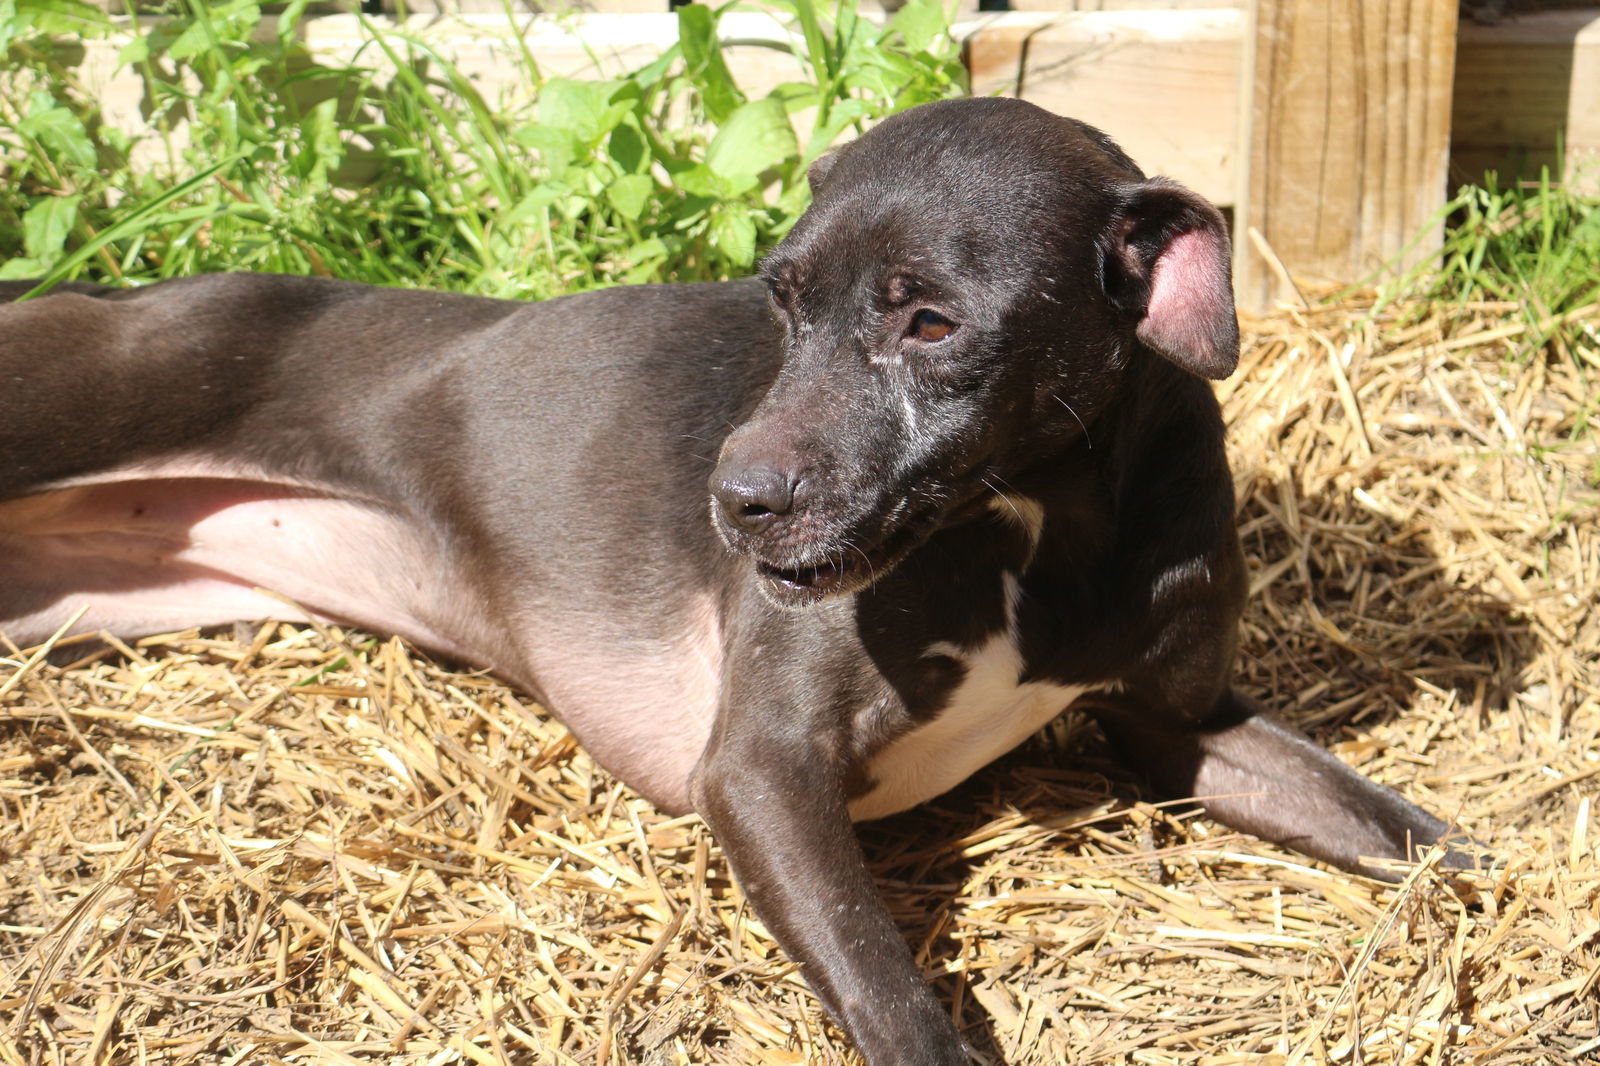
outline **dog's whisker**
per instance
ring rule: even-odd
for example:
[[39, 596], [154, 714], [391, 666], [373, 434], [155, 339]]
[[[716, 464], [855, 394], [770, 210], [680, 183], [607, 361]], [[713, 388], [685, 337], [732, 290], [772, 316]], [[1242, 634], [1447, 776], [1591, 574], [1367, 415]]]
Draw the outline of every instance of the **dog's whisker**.
[[984, 475], [985, 478], [993, 478], [1004, 486], [1006, 491], [1011, 492], [1015, 492], [1014, 488], [1005, 477], [997, 472], [991, 470]]
[[[847, 541], [844, 546], [848, 551], [852, 551], [860, 557], [867, 571], [869, 583], [876, 583], [877, 577], [870, 555], [853, 543]], [[843, 557], [841, 554], [841, 562]]]
[[1023, 515], [1009, 495], [995, 485], [986, 476], [980, 479], [982, 483], [994, 493], [995, 497], [1004, 503], [1012, 512], [1018, 524], [1026, 526], [1027, 522]]
[[1074, 418], [1078, 423], [1083, 433], [1086, 443], [1086, 447], [1092, 450], [1092, 440], [1086, 425], [1076, 411], [1061, 397], [1057, 394], [1053, 393], [1050, 395], [1059, 402]]

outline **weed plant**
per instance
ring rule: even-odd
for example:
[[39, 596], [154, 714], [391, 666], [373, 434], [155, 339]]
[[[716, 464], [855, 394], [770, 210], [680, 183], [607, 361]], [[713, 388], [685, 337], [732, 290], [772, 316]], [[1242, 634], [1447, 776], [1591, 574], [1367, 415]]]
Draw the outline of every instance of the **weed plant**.
[[1593, 351], [1600, 337], [1593, 334], [1593, 323], [1572, 321], [1577, 313], [1600, 301], [1600, 199], [1578, 192], [1579, 184], [1558, 182], [1545, 170], [1538, 182], [1502, 187], [1495, 174], [1487, 174], [1482, 185], [1463, 187], [1449, 207], [1450, 221], [1439, 269], [1430, 281], [1432, 295], [1453, 299], [1509, 301], [1520, 305], [1532, 328], [1525, 349], [1532, 352], [1587, 326], [1589, 343], [1569, 345], [1574, 351]]
[[[779, 239], [808, 201], [805, 168], [834, 143], [893, 111], [964, 92], [965, 77], [939, 0], [913, 0], [884, 27], [859, 17], [851, 0], [825, 10], [813, 0], [767, 0], [758, 6], [791, 27], [786, 38], [769, 43], [799, 58], [804, 77], [754, 98], [731, 76], [717, 28], [728, 7], [686, 6], [678, 11], [678, 42], [658, 60], [612, 81], [544, 77], [525, 41], [517, 40], [525, 82], [492, 102], [438, 50], [388, 20], [361, 18], [361, 42], [348, 62], [312, 54], [299, 38], [307, 0], [292, 0], [268, 16], [256, 0], [173, 0], [169, 17], [117, 18], [79, 0], [0, 0], [0, 277], [132, 281], [219, 270], [273, 271], [533, 298], [621, 282], [718, 279], [748, 273], [760, 249]], [[116, 63], [139, 74], [150, 133], [136, 138], [108, 123], [81, 73], [93, 48], [118, 49]]]
[[1382, 286], [1384, 305], [1399, 298], [1410, 302], [1413, 314], [1424, 314], [1437, 304], [1461, 305], [1484, 302], [1515, 305], [1514, 313], [1527, 324], [1514, 345], [1518, 360], [1526, 362], [1545, 352], [1573, 362], [1585, 376], [1600, 369], [1593, 353], [1600, 348], [1600, 328], [1591, 311], [1600, 300], [1600, 202], [1584, 180], [1562, 181], [1543, 170], [1538, 181], [1503, 184], [1493, 171], [1479, 184], [1463, 186], [1444, 209], [1445, 229], [1441, 253]]

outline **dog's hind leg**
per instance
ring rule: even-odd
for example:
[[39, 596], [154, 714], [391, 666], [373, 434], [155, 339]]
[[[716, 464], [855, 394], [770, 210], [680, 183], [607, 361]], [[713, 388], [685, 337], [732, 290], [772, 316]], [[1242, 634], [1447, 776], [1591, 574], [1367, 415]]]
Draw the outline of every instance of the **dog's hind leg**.
[[[1224, 692], [1210, 714], [1195, 721], [1182, 721], [1142, 705], [1136, 698], [1098, 698], [1091, 710], [1126, 762], [1148, 774], [1158, 790], [1175, 797], [1195, 797], [1208, 814], [1225, 825], [1289, 847], [1349, 871], [1391, 881], [1398, 875], [1385, 861], [1416, 859], [1448, 833], [1448, 825], [1390, 790], [1357, 773], [1251, 699], [1231, 689]], [[1471, 866], [1470, 857], [1452, 850], [1445, 856], [1445, 866]]]

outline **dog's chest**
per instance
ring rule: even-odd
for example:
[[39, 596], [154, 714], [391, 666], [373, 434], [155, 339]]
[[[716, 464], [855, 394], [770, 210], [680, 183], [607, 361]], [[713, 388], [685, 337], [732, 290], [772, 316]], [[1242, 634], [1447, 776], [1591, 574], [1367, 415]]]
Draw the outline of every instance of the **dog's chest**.
[[975, 649], [935, 643], [924, 654], [949, 656], [964, 665], [964, 676], [936, 715], [890, 742], [870, 760], [866, 769], [872, 788], [849, 803], [852, 817], [859, 820], [881, 817], [901, 811], [945, 792], [1040, 729], [1092, 687], [1020, 680], [1024, 666], [1010, 610], [1005, 628]]

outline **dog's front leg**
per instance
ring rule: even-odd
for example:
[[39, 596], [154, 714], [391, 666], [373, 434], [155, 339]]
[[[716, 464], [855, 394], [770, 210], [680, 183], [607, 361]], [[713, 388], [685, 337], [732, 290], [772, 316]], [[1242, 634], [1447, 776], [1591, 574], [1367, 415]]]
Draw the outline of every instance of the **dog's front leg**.
[[721, 711], [712, 740], [700, 763], [696, 785], [697, 807], [718, 838], [738, 880], [755, 911], [786, 952], [803, 966], [803, 974], [834, 1019], [851, 1035], [869, 1066], [966, 1066], [971, 1060], [955, 1027], [922, 978], [905, 941], [875, 889], [847, 811], [842, 737], [826, 723], [835, 710], [812, 701], [822, 693], [795, 693], [793, 675], [759, 680], [747, 677]]
[[[1131, 691], [1101, 700], [1093, 709], [1103, 728], [1129, 764], [1147, 773], [1159, 789], [1174, 797], [1196, 796], [1208, 814], [1223, 824], [1287, 846], [1352, 872], [1392, 881], [1400, 875], [1384, 862], [1416, 860], [1448, 834], [1450, 826], [1392, 791], [1362, 776], [1248, 697], [1231, 689], [1223, 691], [1207, 714], [1191, 717], [1160, 709], [1161, 701]], [[1445, 866], [1471, 867], [1471, 857], [1450, 848], [1443, 859]]]

